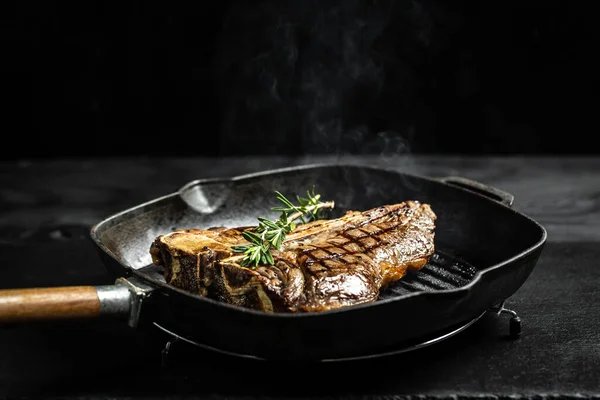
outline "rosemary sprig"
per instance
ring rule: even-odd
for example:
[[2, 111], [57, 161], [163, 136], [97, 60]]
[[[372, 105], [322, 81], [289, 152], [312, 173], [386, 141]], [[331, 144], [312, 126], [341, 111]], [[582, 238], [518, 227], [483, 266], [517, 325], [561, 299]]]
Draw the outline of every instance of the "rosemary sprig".
[[296, 196], [298, 201], [298, 205], [294, 205], [291, 201], [278, 191], [274, 191], [277, 197], [282, 206], [270, 208], [273, 211], [281, 211], [280, 217], [274, 221], [261, 217], [257, 218], [259, 222], [257, 226], [253, 229], [244, 231], [242, 235], [251, 244], [247, 245], [232, 246], [232, 250], [237, 253], [245, 253], [240, 265], [254, 268], [259, 265], [274, 265], [274, 260], [271, 251], [272, 248], [279, 250], [287, 234], [294, 230], [298, 219], [303, 223], [317, 219], [324, 218], [323, 209], [330, 209], [334, 207], [334, 201], [324, 202], [320, 201], [321, 195], [314, 193], [314, 185], [311, 191], [307, 191], [307, 197]]

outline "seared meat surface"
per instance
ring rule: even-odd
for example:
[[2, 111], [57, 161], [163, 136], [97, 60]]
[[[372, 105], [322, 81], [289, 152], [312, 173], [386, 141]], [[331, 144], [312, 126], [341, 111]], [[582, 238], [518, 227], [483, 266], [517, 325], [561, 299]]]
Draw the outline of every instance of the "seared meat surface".
[[288, 235], [280, 251], [273, 251], [274, 265], [259, 266], [254, 269], [240, 266], [242, 255], [232, 252], [231, 245], [248, 244], [241, 234], [245, 228], [220, 228], [179, 230], [157, 237], [152, 244], [150, 251], [154, 263], [164, 266], [165, 282], [178, 288], [228, 303], [270, 312], [304, 312], [328, 310], [375, 301], [381, 289], [403, 277], [409, 269], [421, 269], [434, 253], [434, 233], [436, 216], [429, 205], [414, 201], [407, 201], [399, 204], [383, 206], [362, 212], [350, 211], [340, 218], [316, 221], [301, 225]]

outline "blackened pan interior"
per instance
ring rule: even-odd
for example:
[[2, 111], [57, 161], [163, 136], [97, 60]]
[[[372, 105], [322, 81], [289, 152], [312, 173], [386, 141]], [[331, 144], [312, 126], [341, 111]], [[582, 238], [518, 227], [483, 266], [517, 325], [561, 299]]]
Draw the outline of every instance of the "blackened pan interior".
[[[331, 358], [348, 356], [349, 352], [376, 345], [385, 346], [447, 327], [478, 315], [487, 308], [513, 294], [527, 278], [536, 262], [546, 237], [544, 228], [524, 215], [491, 199], [436, 180], [373, 167], [345, 165], [323, 165], [292, 168], [230, 179], [198, 181], [194, 193], [201, 198], [204, 212], [192, 211], [176, 192], [113, 216], [92, 228], [91, 235], [108, 267], [117, 276], [132, 273], [146, 277], [169, 295], [157, 303], [154, 319], [170, 329], [192, 337], [204, 336], [206, 344], [235, 352], [248, 353], [267, 358], [287, 357]], [[444, 263], [457, 269], [450, 277], [462, 274], [468, 279], [446, 286], [386, 292], [381, 300], [373, 304], [326, 312], [305, 314], [269, 314], [228, 305], [182, 292], [145, 273], [151, 263], [149, 248], [155, 237], [175, 229], [254, 225], [257, 216], [276, 217], [269, 207], [276, 205], [275, 189], [291, 197], [314, 186], [324, 199], [336, 201], [336, 207], [331, 217], [341, 216], [348, 210], [362, 210], [411, 199], [429, 203], [437, 215], [435, 243], [439, 257], [445, 257], [437, 267], [442, 276]]]

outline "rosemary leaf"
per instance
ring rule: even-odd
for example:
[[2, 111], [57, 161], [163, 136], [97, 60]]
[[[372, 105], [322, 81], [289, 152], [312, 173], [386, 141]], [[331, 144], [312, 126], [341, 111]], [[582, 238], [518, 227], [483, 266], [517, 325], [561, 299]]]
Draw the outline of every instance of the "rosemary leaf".
[[252, 229], [244, 231], [242, 235], [251, 245], [237, 245], [231, 247], [234, 252], [245, 254], [239, 265], [254, 268], [259, 265], [274, 265], [274, 259], [270, 249], [275, 249], [280, 250], [287, 234], [296, 229], [296, 225], [295, 220], [300, 219], [304, 224], [309, 220], [313, 220], [324, 217], [323, 209], [334, 207], [334, 202], [320, 202], [321, 194], [315, 194], [313, 185], [311, 191], [307, 191], [307, 197], [296, 196], [299, 206], [295, 205], [281, 193], [275, 190], [276, 197], [282, 206], [270, 208], [273, 211], [278, 211], [281, 213], [279, 218], [273, 221], [263, 217], [258, 217], [258, 225]]

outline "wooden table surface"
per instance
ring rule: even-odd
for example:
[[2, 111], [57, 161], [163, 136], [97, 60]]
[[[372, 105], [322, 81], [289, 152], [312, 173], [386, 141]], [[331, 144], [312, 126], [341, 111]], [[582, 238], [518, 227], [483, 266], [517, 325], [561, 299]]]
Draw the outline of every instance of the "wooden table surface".
[[185, 348], [178, 349], [182, 361], [166, 369], [160, 366], [160, 352], [165, 338], [153, 333], [139, 332], [115, 322], [58, 323], [0, 327], [0, 399], [43, 395], [67, 398], [175, 398], [291, 398], [297, 395], [342, 398], [402, 396], [420, 398], [463, 396], [476, 398], [527, 397], [600, 397], [600, 204], [600, 157], [541, 157], [519, 156], [493, 157], [428, 156], [327, 156], [299, 157], [177, 158], [143, 158], [31, 160], [0, 162], [0, 288], [110, 283], [87, 235], [90, 226], [112, 214], [172, 192], [192, 179], [238, 175], [287, 166], [326, 162], [381, 165], [421, 176], [463, 176], [514, 194], [514, 208], [540, 222], [548, 231], [548, 242], [534, 272], [522, 288], [508, 302], [524, 320], [522, 337], [515, 341], [502, 340], [507, 320], [488, 314], [459, 335], [428, 348], [374, 362], [292, 371], [279, 371], [275, 365], [263, 366]]

